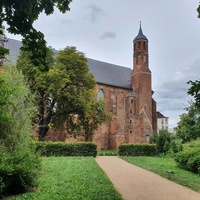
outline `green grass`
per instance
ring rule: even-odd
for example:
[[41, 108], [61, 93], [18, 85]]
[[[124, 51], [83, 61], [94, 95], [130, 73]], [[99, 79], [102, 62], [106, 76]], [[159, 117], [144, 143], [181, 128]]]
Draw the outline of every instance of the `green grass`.
[[[120, 157], [124, 160], [130, 163], [158, 174], [163, 177], [173, 181], [179, 184], [187, 187], [192, 189], [193, 190], [200, 192], [200, 174], [195, 174], [191, 172], [185, 170], [178, 167], [176, 163], [172, 158], [164, 157]], [[174, 173], [169, 173], [171, 171]]]
[[116, 150], [111, 150], [103, 149], [97, 152], [97, 156], [117, 156], [118, 155], [118, 151]]
[[119, 194], [114, 188], [111, 182], [100, 168], [93, 157], [52, 157], [42, 159], [43, 163], [43, 169], [41, 177], [39, 181], [39, 186], [35, 192], [28, 193], [20, 195], [13, 197], [6, 198], [6, 200], [67, 200], [69, 199], [72, 200], [123, 200]]

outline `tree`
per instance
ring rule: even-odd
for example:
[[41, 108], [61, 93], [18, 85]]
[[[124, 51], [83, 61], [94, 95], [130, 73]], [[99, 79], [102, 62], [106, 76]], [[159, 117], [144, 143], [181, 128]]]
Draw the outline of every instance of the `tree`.
[[48, 63], [46, 63], [46, 56], [47, 52], [46, 43], [43, 33], [37, 30], [33, 27], [33, 23], [39, 18], [40, 13], [45, 13], [47, 16], [53, 13], [56, 6], [62, 13], [64, 13], [70, 10], [69, 5], [73, 0], [21, 0], [16, 2], [16, 0], [0, 0], [0, 26], [2, 28], [3, 22], [7, 22], [8, 27], [7, 31], [13, 34], [18, 34], [22, 35], [23, 39], [23, 44], [24, 44], [23, 48], [28, 51], [30, 51], [29, 57], [34, 66], [36, 66], [42, 71], [48, 71]]
[[2, 66], [5, 59], [5, 56], [9, 54], [9, 50], [4, 47], [5, 43], [6, 41], [7, 43], [7, 39], [4, 33], [4, 30], [2, 26], [2, 29], [0, 25], [0, 66]]
[[[68, 132], [74, 134], [74, 136], [82, 134], [86, 137], [87, 141], [94, 134], [94, 130], [97, 126], [108, 118], [104, 111], [104, 104], [95, 100], [95, 81], [93, 76], [89, 71], [87, 64], [87, 60], [82, 52], [77, 51], [76, 47], [67, 47], [59, 52], [55, 60], [53, 58], [52, 52], [50, 49], [46, 58], [50, 70], [47, 72], [42, 72], [34, 68], [26, 52], [22, 51], [17, 62], [17, 67], [22, 70], [23, 73], [27, 78], [30, 84], [32, 91], [36, 93], [36, 100], [38, 107], [38, 118], [39, 136], [39, 140], [43, 141], [50, 127], [57, 129], [65, 129], [67, 124]], [[89, 137], [85, 136], [89, 133]], [[76, 133], [78, 129], [80, 132]]]
[[197, 108], [195, 103], [191, 102], [190, 101], [190, 105], [187, 109], [188, 113], [183, 113], [180, 117], [180, 122], [179, 120], [178, 125], [176, 128], [176, 133], [177, 137], [183, 140], [183, 143], [188, 142], [199, 137], [200, 137], [200, 110]]
[[195, 102], [194, 103], [196, 107], [200, 109], [200, 80], [190, 81], [192, 80], [188, 81], [188, 84], [192, 85], [191, 86], [188, 91], [188, 94], [194, 97]]
[[21, 73], [18, 72], [15, 66], [7, 65], [3, 72], [0, 73], [0, 141], [0, 196], [3, 195], [17, 194], [19, 193], [28, 191], [32, 188], [36, 186], [36, 181], [39, 174], [40, 169], [41, 165], [40, 161], [39, 156], [35, 154], [35, 150], [33, 146], [31, 137], [33, 129], [32, 128], [32, 118], [34, 114], [36, 109], [32, 101], [33, 99], [28, 86], [25, 81]]
[[198, 18], [200, 18], [200, 4], [197, 9], [198, 14]]

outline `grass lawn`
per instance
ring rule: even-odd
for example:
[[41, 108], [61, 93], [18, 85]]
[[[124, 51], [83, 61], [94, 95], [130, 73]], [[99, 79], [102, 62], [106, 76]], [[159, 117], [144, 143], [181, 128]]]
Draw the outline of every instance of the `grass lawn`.
[[5, 200], [68, 200], [66, 199], [75, 200], [122, 200], [121, 196], [116, 191], [110, 181], [104, 173], [99, 167], [94, 158], [90, 157], [51, 157], [45, 158], [45, 156], [42, 160], [43, 164], [43, 169], [42, 174], [39, 181], [39, 186], [35, 192], [28, 193], [20, 195], [13, 197], [9, 197]]
[[[173, 159], [165, 157], [120, 157], [123, 159], [128, 162], [140, 167], [148, 170], [160, 175], [181, 185], [183, 185], [196, 191], [200, 192], [200, 176], [199, 174], [195, 174], [191, 172], [185, 170], [178, 167], [176, 163]], [[172, 171], [174, 173], [169, 173]]]

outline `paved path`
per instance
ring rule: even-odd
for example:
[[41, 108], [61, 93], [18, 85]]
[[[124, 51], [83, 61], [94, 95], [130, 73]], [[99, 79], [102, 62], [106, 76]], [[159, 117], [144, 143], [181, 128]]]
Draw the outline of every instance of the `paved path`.
[[122, 196], [123, 200], [200, 200], [200, 193], [194, 191], [163, 178], [160, 176], [148, 171], [131, 164], [123, 160], [116, 156], [101, 156], [96, 158], [96, 161], [99, 165], [105, 172], [113, 184], [116, 189]]

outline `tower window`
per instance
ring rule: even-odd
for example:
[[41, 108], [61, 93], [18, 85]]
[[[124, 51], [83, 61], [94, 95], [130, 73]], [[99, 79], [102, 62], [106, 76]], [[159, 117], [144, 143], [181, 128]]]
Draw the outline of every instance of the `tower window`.
[[146, 50], [146, 46], [144, 41], [143, 44], [143, 49]]
[[130, 110], [130, 113], [132, 113], [132, 110]]
[[131, 99], [131, 103], [133, 103], [133, 99]]
[[138, 47], [140, 50], [140, 40], [138, 43]]

